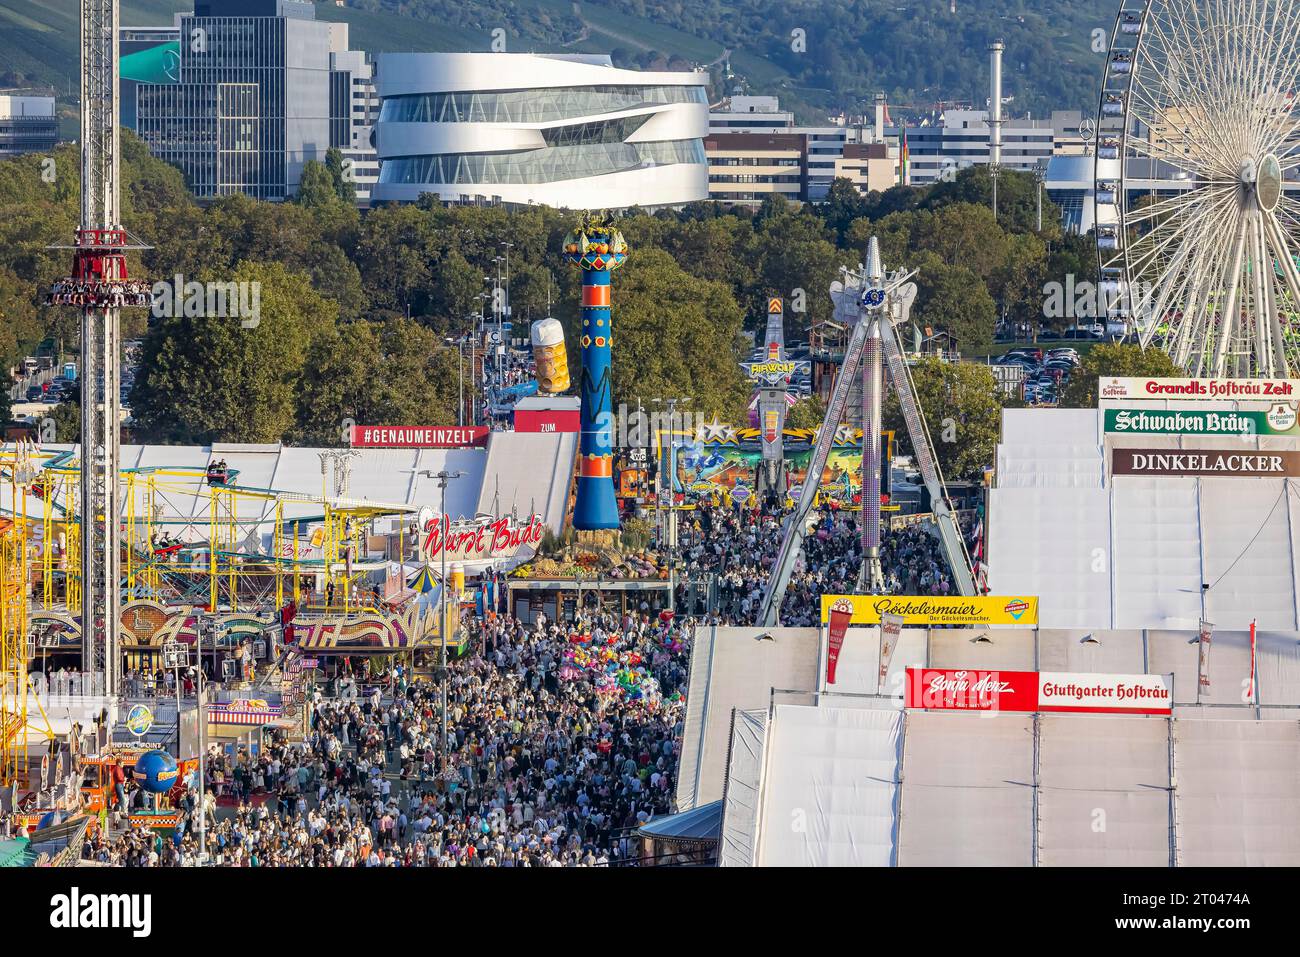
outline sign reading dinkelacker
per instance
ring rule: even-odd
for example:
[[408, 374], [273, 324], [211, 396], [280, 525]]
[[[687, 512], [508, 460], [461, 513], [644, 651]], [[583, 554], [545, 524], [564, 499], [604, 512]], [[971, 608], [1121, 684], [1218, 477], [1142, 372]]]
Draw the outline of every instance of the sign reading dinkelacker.
[[1199, 450], [1187, 451], [1159, 449], [1114, 448], [1112, 452], [1112, 474], [1117, 476], [1198, 477], [1300, 477], [1300, 452], [1290, 451], [1247, 452], [1232, 450]]
[[1123, 377], [1098, 377], [1098, 398], [1103, 399], [1162, 399], [1185, 400], [1226, 399], [1264, 400], [1281, 399], [1296, 400], [1300, 395], [1300, 379], [1190, 379]]
[[1172, 675], [1100, 674], [908, 668], [904, 707], [944, 710], [1023, 712], [1067, 712], [1166, 715], [1172, 711]]

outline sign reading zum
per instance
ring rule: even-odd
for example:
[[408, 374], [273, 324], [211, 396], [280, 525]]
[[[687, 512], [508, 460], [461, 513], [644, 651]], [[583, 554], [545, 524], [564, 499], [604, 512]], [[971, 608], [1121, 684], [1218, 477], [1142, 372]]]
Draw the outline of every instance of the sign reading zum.
[[1278, 402], [1266, 411], [1195, 411], [1128, 409], [1105, 409], [1105, 433], [1110, 434], [1160, 434], [1230, 436], [1271, 435], [1300, 435], [1300, 418], [1294, 403]]

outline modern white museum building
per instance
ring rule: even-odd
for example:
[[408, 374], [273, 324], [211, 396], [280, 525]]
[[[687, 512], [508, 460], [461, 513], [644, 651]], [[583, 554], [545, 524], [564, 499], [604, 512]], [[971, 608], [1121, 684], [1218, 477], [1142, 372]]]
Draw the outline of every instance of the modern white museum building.
[[382, 104], [375, 135], [381, 170], [371, 201], [414, 201], [424, 194], [436, 194], [443, 202], [484, 201], [572, 208], [670, 207], [708, 198], [708, 182], [703, 140], [708, 131], [707, 72], [643, 72], [615, 68], [608, 56], [489, 53], [392, 53], [377, 57], [377, 85]]

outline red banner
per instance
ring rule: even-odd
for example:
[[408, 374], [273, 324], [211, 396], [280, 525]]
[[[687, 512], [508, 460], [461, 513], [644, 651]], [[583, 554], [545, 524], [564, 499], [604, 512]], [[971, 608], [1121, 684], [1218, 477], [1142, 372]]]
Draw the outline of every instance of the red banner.
[[1015, 712], [1059, 712], [1166, 715], [1172, 711], [1172, 675], [1126, 675], [908, 668], [904, 704], [905, 708]]
[[580, 431], [580, 411], [572, 409], [519, 409], [514, 412], [515, 432], [568, 433], [576, 433]]
[[484, 426], [430, 427], [398, 426], [351, 426], [351, 445], [356, 448], [454, 448], [481, 447], [486, 445], [489, 429]]
[[842, 600], [834, 603], [830, 608], [828, 620], [829, 637], [828, 642], [827, 673], [827, 684], [834, 684], [839, 653], [842, 647], [846, 632], [852, 618], [853, 607], [851, 602]]
[[1038, 708], [1038, 672], [1031, 672], [908, 668], [904, 707], [950, 710], [1033, 712]]

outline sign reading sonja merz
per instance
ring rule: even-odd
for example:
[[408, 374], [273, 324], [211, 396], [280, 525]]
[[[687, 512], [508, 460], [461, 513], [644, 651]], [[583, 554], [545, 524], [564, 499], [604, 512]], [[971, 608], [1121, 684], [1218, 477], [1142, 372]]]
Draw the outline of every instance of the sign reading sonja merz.
[[1160, 434], [1226, 436], [1237, 437], [1257, 435], [1300, 435], [1300, 420], [1295, 403], [1277, 402], [1267, 411], [1196, 411], [1148, 409], [1108, 409], [1104, 411], [1105, 430], [1106, 434]]
[[1172, 476], [1267, 477], [1300, 477], [1300, 452], [1288, 451], [1246, 452], [1234, 450], [1203, 450], [1185, 451], [1164, 449], [1116, 448], [1112, 450], [1111, 467], [1112, 474], [1118, 476], [1149, 476], [1168, 477]]
[[1279, 399], [1295, 400], [1300, 397], [1300, 379], [1196, 379], [1117, 377], [1098, 377], [1098, 399], [1162, 399], [1185, 400], [1226, 399], [1264, 400]]
[[904, 707], [949, 710], [1019, 712], [1058, 712], [1169, 715], [1172, 707], [1172, 675], [1130, 675], [908, 668]]

